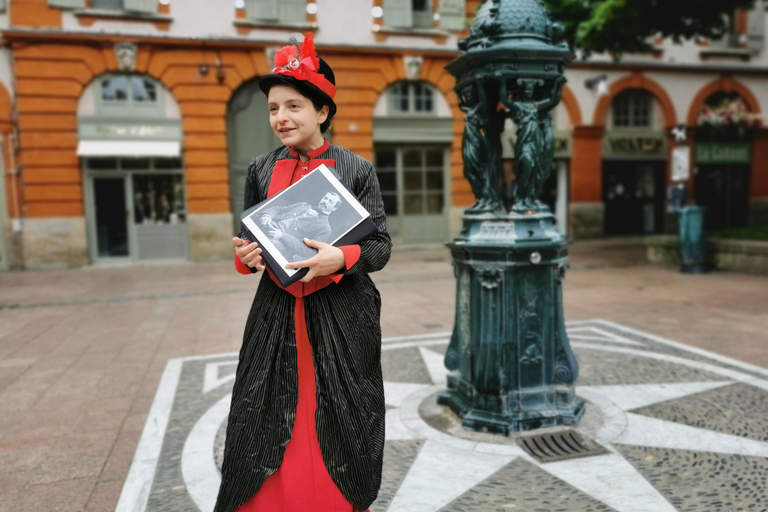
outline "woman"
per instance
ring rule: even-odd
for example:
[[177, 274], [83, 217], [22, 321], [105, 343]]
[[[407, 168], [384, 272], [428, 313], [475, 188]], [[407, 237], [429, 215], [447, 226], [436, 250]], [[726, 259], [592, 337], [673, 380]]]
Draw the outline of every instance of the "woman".
[[[365, 511], [375, 499], [380, 485], [384, 437], [384, 400], [380, 358], [380, 296], [367, 273], [381, 269], [388, 261], [391, 247], [378, 182], [371, 163], [341, 147], [330, 145], [322, 136], [336, 111], [334, 74], [326, 63], [317, 58], [310, 33], [302, 45], [286, 46], [277, 53], [274, 74], [261, 78], [260, 87], [267, 94], [272, 129], [285, 146], [252, 160], [246, 177], [245, 209], [282, 190], [322, 164], [334, 167], [375, 221], [379, 231], [358, 245], [338, 248], [305, 238], [305, 243], [319, 251], [314, 257], [287, 265], [291, 268], [309, 267], [309, 273], [300, 281], [283, 290], [269, 272], [263, 275], [247, 320], [228, 421], [221, 487], [214, 512], [342, 512]], [[266, 270], [258, 245], [234, 238], [236, 267], [242, 274]]]

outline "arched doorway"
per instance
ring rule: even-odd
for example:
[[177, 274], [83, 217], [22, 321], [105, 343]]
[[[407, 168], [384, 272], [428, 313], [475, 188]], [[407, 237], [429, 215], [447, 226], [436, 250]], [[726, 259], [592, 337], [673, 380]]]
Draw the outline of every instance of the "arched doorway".
[[665, 116], [661, 105], [650, 91], [638, 88], [630, 88], [617, 93], [606, 113], [606, 133], [603, 140], [603, 197], [605, 208], [605, 235], [631, 235], [660, 233], [663, 227], [667, 157], [667, 143], [665, 129]]
[[694, 156], [695, 162], [694, 195], [697, 204], [706, 208], [705, 225], [708, 230], [715, 230], [748, 226], [750, 190], [750, 174], [754, 133], [754, 115], [747, 101], [735, 91], [718, 91], [708, 97], [700, 109], [696, 124], [695, 138], [696, 142]]
[[182, 131], [179, 107], [170, 92], [157, 81], [147, 75], [124, 73], [109, 73], [98, 77], [83, 91], [78, 106], [78, 154], [81, 158], [84, 182], [86, 219], [90, 259], [92, 263], [168, 259], [183, 259], [187, 257], [188, 236], [186, 222], [186, 197], [181, 149]]
[[388, 231], [396, 242], [413, 243], [445, 242], [449, 234], [449, 189], [450, 149], [453, 139], [454, 120], [448, 103], [439, 91], [426, 82], [414, 81], [403, 81], [390, 86], [378, 99], [374, 112], [374, 160], [387, 215]]
[[281, 146], [281, 142], [274, 134], [269, 123], [269, 112], [267, 104], [267, 98], [259, 88], [259, 79], [254, 79], [241, 86], [233, 95], [228, 107], [227, 116], [230, 188], [233, 219], [233, 230], [236, 235], [240, 230], [240, 215], [243, 210], [243, 204], [246, 174], [248, 165], [253, 158], [269, 152]]

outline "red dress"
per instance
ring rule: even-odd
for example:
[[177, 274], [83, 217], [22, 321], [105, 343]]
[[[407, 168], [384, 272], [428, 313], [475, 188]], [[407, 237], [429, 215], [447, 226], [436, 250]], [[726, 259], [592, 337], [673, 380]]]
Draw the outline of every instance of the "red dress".
[[[235, 512], [358, 512], [343, 496], [331, 478], [324, 464], [317, 436], [315, 420], [316, 402], [315, 373], [311, 346], [306, 327], [303, 297], [313, 292], [340, 280], [342, 275], [316, 277], [308, 283], [297, 282], [285, 289], [296, 297], [295, 310], [295, 326], [297, 350], [298, 399], [295, 423], [280, 468], [267, 479], [257, 493], [239, 508]], [[278, 161], [275, 168], [268, 194], [274, 195], [323, 163], [333, 166], [336, 162], [325, 160], [313, 160], [328, 148], [327, 140], [322, 147], [309, 153], [310, 161], [300, 162], [298, 155], [291, 151], [295, 159]], [[359, 256], [359, 246], [342, 247], [348, 269], [354, 264]], [[251, 274], [250, 269], [242, 264], [236, 256], [235, 260], [238, 272]]]

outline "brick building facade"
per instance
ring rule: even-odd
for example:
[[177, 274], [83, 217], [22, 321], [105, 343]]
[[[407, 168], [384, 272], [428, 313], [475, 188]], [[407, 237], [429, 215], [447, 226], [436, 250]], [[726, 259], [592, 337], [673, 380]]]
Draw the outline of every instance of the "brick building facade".
[[[319, 52], [336, 73], [338, 113], [331, 128], [331, 140], [376, 163], [394, 239], [401, 244], [445, 241], [457, 231], [461, 213], [474, 199], [462, 172], [461, 145], [463, 118], [445, 65], [458, 55], [456, 47], [480, 1], [466, 0], [314, 0], [236, 0], [233, 5], [194, 0], [8, 0], [0, 17], [4, 46], [0, 53], [0, 129], [5, 177], [0, 204], [0, 266], [29, 269], [162, 259], [210, 260], [230, 256], [232, 227], [239, 211], [246, 162], [278, 145], [268, 126], [265, 100], [257, 88], [258, 78], [269, 73], [271, 56], [291, 36], [313, 30]], [[766, 222], [768, 215], [768, 132], [759, 126], [760, 106], [768, 104], [768, 55], [761, 44], [766, 14], [761, 2], [759, 10], [734, 15], [733, 34], [722, 41], [678, 46], [661, 40], [652, 54], [627, 56], [620, 64], [599, 56], [570, 66], [562, 105], [556, 110], [557, 160], [543, 198], [555, 208], [559, 224], [573, 237], [653, 233], [671, 229], [665, 214], [665, 187], [670, 182], [676, 142], [671, 128], [685, 124], [691, 153], [687, 183], [700, 200], [735, 205], [715, 212], [717, 227]], [[703, 107], [723, 103], [743, 105], [757, 125], [741, 138], [704, 138], [699, 126]], [[514, 137], [511, 125], [504, 136], [505, 168], [510, 169]]]

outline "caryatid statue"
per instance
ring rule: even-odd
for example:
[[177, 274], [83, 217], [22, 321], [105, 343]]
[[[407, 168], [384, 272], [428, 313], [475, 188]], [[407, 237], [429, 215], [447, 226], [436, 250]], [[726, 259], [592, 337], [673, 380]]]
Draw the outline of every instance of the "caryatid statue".
[[515, 147], [515, 181], [516, 185], [514, 194], [516, 205], [524, 207], [534, 207], [544, 184], [549, 176], [554, 155], [554, 135], [552, 130], [550, 113], [560, 102], [563, 84], [567, 81], [562, 75], [555, 79], [548, 97], [540, 100], [535, 100], [535, 89], [546, 85], [543, 79], [520, 78], [516, 79], [516, 92], [510, 100], [507, 82], [499, 72], [496, 76], [500, 83], [499, 99], [508, 110], [517, 128], [517, 141]]
[[503, 212], [503, 205], [499, 183], [501, 164], [501, 145], [499, 135], [492, 127], [493, 117], [496, 113], [491, 111], [485, 89], [487, 78], [483, 75], [479, 75], [476, 82], [463, 88], [459, 94], [459, 106], [466, 115], [462, 146], [464, 162], [464, 175], [470, 184], [477, 201], [470, 211], [477, 212]]

